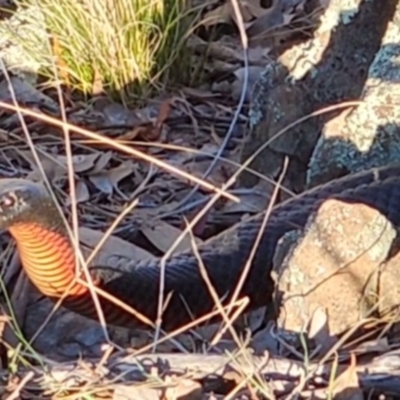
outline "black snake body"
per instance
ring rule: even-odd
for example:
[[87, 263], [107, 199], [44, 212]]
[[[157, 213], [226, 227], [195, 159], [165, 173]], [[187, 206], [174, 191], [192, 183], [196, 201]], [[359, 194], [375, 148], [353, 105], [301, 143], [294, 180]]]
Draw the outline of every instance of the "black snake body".
[[[394, 165], [347, 176], [317, 187], [274, 207], [269, 217], [247, 277], [239, 296], [246, 296], [250, 299], [249, 310], [270, 304], [273, 287], [273, 283], [270, 275], [274, 253], [280, 238], [288, 231], [303, 227], [326, 199], [332, 198], [351, 203], [363, 203], [376, 209], [384, 215], [396, 226], [400, 226], [400, 165]], [[40, 234], [23, 235], [28, 226], [40, 227], [42, 233], [52, 232], [64, 239], [65, 233], [56, 211], [45, 190], [27, 180], [0, 180], [0, 227], [9, 229], [19, 245], [23, 263], [28, 274], [38, 288], [49, 297], [58, 298], [67, 279], [65, 257], [56, 258], [55, 249], [48, 258], [55, 261], [39, 264], [39, 254], [35, 256], [34, 248], [40, 246], [36, 244], [26, 249], [21, 241], [40, 243]], [[238, 224], [198, 246], [198, 252], [214, 288], [225, 304], [229, 301], [251, 252], [265, 214], [261, 213]], [[162, 328], [172, 330], [208, 313], [215, 308], [215, 303], [201, 275], [198, 260], [190, 249], [170, 258], [165, 265], [165, 298], [167, 302], [162, 319]], [[128, 263], [117, 268], [105, 267], [92, 267], [92, 272], [101, 288], [134, 308], [152, 321], [156, 319], [159, 294], [160, 264], [158, 259], [139, 263]], [[88, 292], [76, 286], [74, 293], [65, 305], [78, 312], [93, 318], [97, 318]], [[135, 317], [104, 301], [105, 312], [108, 322], [119, 325], [145, 327]], [[12, 193], [23, 200], [24, 207], [18, 209], [2, 207], [1, 198]], [[49, 252], [58, 246], [49, 246], [44, 250]], [[59, 244], [63, 249], [67, 245]]]

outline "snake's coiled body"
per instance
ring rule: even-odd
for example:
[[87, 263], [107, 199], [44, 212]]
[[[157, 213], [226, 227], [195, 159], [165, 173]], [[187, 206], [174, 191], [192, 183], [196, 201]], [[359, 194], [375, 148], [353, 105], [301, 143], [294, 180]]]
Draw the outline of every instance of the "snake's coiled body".
[[[92, 318], [98, 318], [88, 288], [74, 282], [74, 254], [53, 204], [43, 189], [32, 183], [24, 180], [2, 180], [0, 184], [0, 196], [5, 193], [17, 193], [23, 200], [18, 210], [1, 218], [2, 207], [0, 202], [0, 226], [7, 228], [16, 240], [24, 267], [30, 279], [42, 293], [55, 299], [62, 297], [67, 287], [70, 287], [69, 295], [63, 304], [75, 311]], [[274, 253], [279, 239], [290, 230], [304, 227], [310, 217], [328, 197], [348, 202], [367, 204], [385, 215], [392, 224], [400, 227], [400, 165], [395, 165], [344, 177], [306, 192], [273, 208], [257, 249], [239, 297], [248, 296], [250, 301], [249, 308], [253, 309], [268, 304], [271, 300], [273, 285], [270, 275]], [[199, 246], [198, 251], [211, 283], [225, 305], [230, 300], [252, 250], [264, 217], [264, 212], [236, 225]], [[169, 258], [165, 266], [165, 288], [164, 297], [166, 304], [162, 319], [162, 327], [167, 330], [175, 329], [215, 309], [215, 303], [202, 276], [198, 260], [193, 251], [189, 250]], [[130, 263], [118, 268], [95, 267], [92, 271], [96, 283], [102, 289], [129, 305], [152, 321], [156, 320], [159, 292], [160, 262], [156, 260], [136, 264]], [[137, 318], [106, 301], [102, 301], [107, 321], [114, 325], [146, 327]]]

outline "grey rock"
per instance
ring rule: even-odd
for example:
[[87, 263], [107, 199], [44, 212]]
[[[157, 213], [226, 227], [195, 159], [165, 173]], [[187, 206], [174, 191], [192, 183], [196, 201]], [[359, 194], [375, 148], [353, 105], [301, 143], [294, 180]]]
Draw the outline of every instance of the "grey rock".
[[324, 203], [315, 215], [311, 216], [304, 230], [296, 230], [287, 234], [281, 241], [274, 258], [273, 275], [276, 282], [274, 297], [275, 308], [280, 310], [278, 320], [279, 328], [289, 331], [300, 332], [309, 321], [316, 310], [321, 309], [327, 312], [329, 329], [332, 334], [337, 334], [351, 327], [362, 318], [369, 316], [371, 312], [380, 311], [382, 303], [389, 308], [400, 304], [399, 290], [393, 290], [393, 282], [400, 280], [400, 272], [395, 267], [397, 260], [391, 260], [384, 269], [388, 277], [381, 279], [381, 267], [386, 261], [397, 232], [388, 220], [376, 210], [361, 204], [350, 204], [336, 200], [329, 200]]
[[[26, 7], [22, 8], [18, 8], [11, 17], [0, 21], [0, 58], [8, 69], [22, 77], [23, 79], [32, 83], [36, 82], [36, 75], [42, 64], [38, 56], [48, 53], [47, 34], [45, 27], [44, 18], [38, 7]], [[32, 37], [36, 38], [37, 47], [32, 47]]]
[[[363, 103], [351, 111], [344, 111], [328, 124], [324, 128], [311, 158], [307, 178], [308, 186], [314, 186], [332, 179], [338, 176], [336, 171], [341, 171], [345, 173], [354, 172], [391, 163], [400, 162], [400, 70], [394, 60], [398, 59], [400, 55], [400, 27], [391, 22], [382, 40], [381, 47], [377, 53], [368, 71], [368, 77], [362, 95]], [[399, 9], [395, 12], [400, 13]]]

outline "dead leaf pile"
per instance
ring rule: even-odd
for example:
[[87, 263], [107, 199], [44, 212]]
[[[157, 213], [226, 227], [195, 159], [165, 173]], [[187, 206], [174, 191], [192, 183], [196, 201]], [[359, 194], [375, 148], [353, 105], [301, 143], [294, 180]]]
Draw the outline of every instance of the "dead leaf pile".
[[[133, 161], [127, 161], [121, 162], [118, 166], [109, 168], [109, 165], [113, 158], [113, 151], [108, 151], [104, 152], [95, 152], [88, 154], [73, 155], [71, 159], [72, 165], [74, 172], [78, 178], [75, 181], [76, 203], [88, 201], [90, 198], [90, 193], [86, 179], [93, 184], [98, 191], [107, 195], [111, 195], [115, 192], [119, 193], [122, 197], [127, 198], [120, 191], [118, 187], [120, 181], [129, 176], [135, 171], [135, 165]], [[68, 169], [68, 160], [65, 155], [51, 154], [42, 149], [39, 154], [39, 159], [46, 175], [52, 183], [56, 184], [61, 180], [66, 180]], [[31, 152], [29, 151], [21, 151], [20, 153], [30, 164], [32, 171], [26, 178], [41, 182], [42, 178], [41, 172]]]
[[[246, 92], [246, 100], [249, 101], [255, 83], [258, 79], [262, 70], [269, 61], [272, 53], [278, 54], [285, 48], [289, 47], [304, 33], [308, 32], [318, 23], [320, 15], [326, 7], [326, 1], [314, 2], [311, 7], [309, 0], [273, 0], [269, 8], [261, 7], [261, 0], [238, 0], [239, 7], [242, 19], [249, 41], [249, 47], [247, 56], [249, 61], [249, 83]], [[213, 82], [213, 91], [229, 93], [233, 99], [238, 100], [243, 83], [243, 71], [244, 55], [240, 35], [229, 34], [212, 41], [208, 41], [195, 36], [191, 38], [190, 45], [199, 54], [206, 53], [210, 56], [205, 68], [214, 76], [223, 75], [227, 73], [233, 74], [234, 79]], [[202, 25], [207, 28], [223, 24], [232, 25], [238, 27], [240, 23], [230, 0], [224, 0], [221, 5], [207, 12], [202, 19]]]

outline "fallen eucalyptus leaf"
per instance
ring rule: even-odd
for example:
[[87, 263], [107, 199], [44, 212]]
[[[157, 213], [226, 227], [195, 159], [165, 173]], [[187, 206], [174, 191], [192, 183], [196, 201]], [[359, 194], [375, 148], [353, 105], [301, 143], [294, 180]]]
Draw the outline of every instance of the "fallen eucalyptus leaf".
[[97, 189], [106, 194], [112, 194], [115, 189], [118, 189], [118, 185], [120, 181], [131, 174], [134, 170], [133, 164], [129, 162], [130, 163], [123, 163], [119, 166], [115, 168], [109, 170], [94, 174], [89, 176], [90, 181], [95, 185]]
[[112, 158], [113, 154], [111, 151], [107, 151], [107, 152], [101, 154], [100, 156], [95, 163], [94, 167], [93, 168], [90, 172], [92, 174], [96, 173], [103, 172], [106, 166]]
[[[128, 261], [137, 261], [153, 259], [153, 255], [145, 250], [137, 246], [114, 235], [110, 235], [104, 243], [94, 259], [92, 265], [115, 266], [117, 259], [125, 258]], [[82, 248], [83, 254], [85, 258], [89, 256], [91, 252], [102, 238], [103, 238], [104, 234], [103, 232], [84, 227], [79, 227], [79, 239], [82, 245], [83, 244]]]
[[[182, 231], [167, 223], [161, 220], [157, 220], [154, 224], [146, 223], [141, 227], [141, 231], [154, 246], [164, 253], [168, 251], [182, 232]], [[184, 250], [190, 249], [192, 246], [191, 240], [191, 236], [188, 232], [184, 237], [176, 248], [173, 253], [177, 253]], [[200, 244], [202, 240], [195, 238], [196, 244]]]
[[[76, 173], [83, 172], [90, 170], [94, 165], [96, 161], [99, 157], [99, 153], [93, 153], [95, 154], [81, 155], [74, 155], [71, 157], [73, 166]], [[60, 155], [56, 157], [60, 161], [66, 166], [68, 165], [68, 158], [65, 156]]]
[[[81, 180], [78, 180], [75, 184], [75, 190], [76, 204], [88, 201], [90, 199], [90, 195], [89, 190], [85, 182]], [[71, 205], [71, 197], [68, 197], [66, 202], [68, 206]]]

